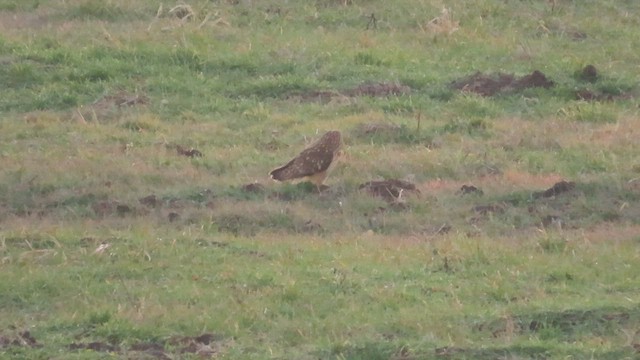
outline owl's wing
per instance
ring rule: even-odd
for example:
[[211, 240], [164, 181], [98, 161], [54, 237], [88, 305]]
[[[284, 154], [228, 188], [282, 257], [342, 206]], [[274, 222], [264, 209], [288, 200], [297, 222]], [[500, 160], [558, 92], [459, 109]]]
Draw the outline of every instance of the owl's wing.
[[270, 177], [275, 180], [280, 181], [284, 181], [296, 178], [295, 176], [292, 176], [292, 171], [293, 165], [295, 162], [297, 158], [295, 158], [288, 163], [287, 164], [275, 169], [270, 172]]
[[325, 147], [320, 146], [318, 147], [313, 147], [305, 150], [299, 155], [284, 166], [274, 169], [270, 174], [272, 179], [282, 181], [310, 176], [327, 170], [333, 160], [333, 152], [327, 150]]

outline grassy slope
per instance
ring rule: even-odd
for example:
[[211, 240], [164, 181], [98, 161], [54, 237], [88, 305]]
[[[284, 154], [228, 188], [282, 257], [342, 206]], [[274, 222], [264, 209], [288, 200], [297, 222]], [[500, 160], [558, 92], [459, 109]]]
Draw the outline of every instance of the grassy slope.
[[[211, 331], [222, 336], [213, 346], [219, 355], [231, 358], [401, 358], [592, 357], [617, 359], [634, 356], [640, 340], [635, 330], [640, 323], [637, 286], [640, 228], [637, 83], [638, 13], [640, 6], [632, 1], [557, 1], [463, 2], [447, 3], [460, 28], [451, 34], [435, 31], [427, 23], [441, 14], [441, 1], [356, 1], [345, 6], [340, 1], [292, 2], [192, 2], [193, 21], [182, 21], [150, 1], [0, 1], [0, 219], [0, 304], [0, 335], [7, 339], [27, 328], [44, 347], [0, 346], [3, 356], [95, 358], [94, 351], [68, 351], [71, 343], [105, 342], [121, 348], [120, 356], [138, 342], [164, 343], [176, 335], [192, 336]], [[323, 195], [309, 194], [302, 187], [269, 183], [265, 174], [304, 146], [317, 132], [336, 128], [344, 132], [348, 156], [329, 179], [330, 190]], [[478, 71], [527, 74], [537, 68], [557, 84], [553, 87], [488, 98], [451, 90], [450, 82]], [[382, 178], [408, 178], [418, 185], [420, 196], [408, 196], [406, 209], [394, 209], [356, 189], [362, 182]], [[327, 101], [307, 101], [303, 95], [315, 91], [342, 91], [369, 82], [395, 82], [411, 86], [411, 95], [383, 97], [334, 97]], [[576, 181], [575, 190], [547, 200], [531, 195], [563, 179]], [[363, 136], [360, 125], [389, 122], [401, 126], [390, 134]], [[613, 101], [578, 101], [574, 93], [584, 89], [622, 98]], [[594, 64], [601, 74], [594, 84], [574, 76], [587, 64]], [[175, 144], [197, 148], [206, 156], [192, 159], [176, 155]], [[505, 211], [485, 215], [473, 213], [473, 206], [498, 204]], [[484, 196], [455, 194], [463, 183], [483, 188]], [[244, 193], [240, 185], [257, 181], [267, 186], [261, 194]], [[114, 95], [142, 99], [143, 104], [115, 107]], [[562, 219], [562, 228], [539, 225], [548, 215]], [[152, 193], [159, 200], [156, 207], [145, 206], [137, 200]], [[166, 343], [166, 353], [180, 353], [180, 345]], [[111, 244], [106, 253], [92, 254], [101, 243]], [[365, 30], [372, 12], [378, 28]], [[436, 234], [444, 224], [452, 229], [446, 234]]]

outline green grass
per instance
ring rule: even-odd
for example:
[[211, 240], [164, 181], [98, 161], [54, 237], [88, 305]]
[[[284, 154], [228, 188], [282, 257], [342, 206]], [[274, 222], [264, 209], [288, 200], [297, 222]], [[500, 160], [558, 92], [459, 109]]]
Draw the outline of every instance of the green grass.
[[[149, 0], [0, 1], [0, 305], [0, 358], [108, 358], [357, 359], [634, 358], [638, 356], [640, 315], [637, 282], [640, 236], [640, 154], [638, 150], [638, 18], [639, 5], [632, 1], [450, 2], [451, 19], [442, 15], [442, 4], [434, 1], [325, 0], [310, 2], [191, 1], [182, 12]], [[268, 172], [289, 159], [329, 128], [343, 131], [346, 155], [327, 181], [329, 189], [318, 194], [310, 184], [277, 184], [268, 180]], [[526, 76], [537, 69], [555, 83], [551, 88], [505, 89], [492, 97], [456, 90], [452, 84], [475, 73]], [[420, 193], [406, 192], [393, 204], [358, 188], [368, 181], [394, 178], [412, 181]], [[538, 195], [563, 179], [576, 183], [572, 190], [548, 198]], [[589, 63], [598, 70], [595, 79], [580, 75]], [[462, 185], [477, 185], [483, 193], [461, 194]], [[182, 156], [177, 148], [199, 150], [201, 157]]]

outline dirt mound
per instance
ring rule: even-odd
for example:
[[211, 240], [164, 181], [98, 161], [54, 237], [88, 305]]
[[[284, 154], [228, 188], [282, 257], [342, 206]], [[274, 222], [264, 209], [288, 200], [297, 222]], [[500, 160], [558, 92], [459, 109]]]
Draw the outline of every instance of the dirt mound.
[[481, 205], [475, 206], [472, 210], [477, 213], [481, 215], [486, 215], [490, 213], [502, 213], [506, 210], [504, 205], [502, 204], [491, 204], [487, 205]]
[[458, 194], [465, 195], [471, 194], [484, 195], [483, 191], [479, 188], [473, 185], [462, 185], [459, 191], [458, 190]]
[[108, 343], [96, 341], [97, 342], [83, 343], [72, 343], [67, 347], [71, 350], [91, 350], [97, 352], [118, 352], [120, 349], [116, 346]]
[[203, 153], [198, 150], [194, 148], [187, 148], [180, 145], [176, 145], [174, 146], [178, 155], [180, 155], [192, 158], [197, 157], [204, 157]]
[[612, 94], [608, 94], [597, 91], [594, 91], [587, 89], [576, 90], [575, 96], [576, 100], [591, 101], [607, 101], [624, 100], [633, 99], [634, 97], [633, 95], [626, 93], [618, 94], [616, 95]]
[[178, 213], [174, 212], [170, 212], [167, 217], [169, 222], [174, 222], [180, 219], [180, 215]]
[[210, 358], [221, 351], [222, 343], [224, 339], [222, 336], [206, 333], [196, 337], [182, 336], [171, 338], [167, 343], [178, 348], [178, 353], [183, 354], [195, 354], [203, 358]]
[[38, 343], [36, 339], [31, 335], [29, 331], [18, 332], [15, 336], [10, 336], [0, 335], [0, 349], [11, 347], [26, 347], [37, 348], [43, 346]]
[[419, 191], [413, 183], [397, 179], [389, 179], [391, 180], [375, 181], [370, 181], [359, 186], [359, 189], [365, 191], [372, 196], [379, 197], [390, 203], [399, 203], [404, 192], [407, 191], [415, 193], [419, 193]]
[[[583, 88], [575, 91], [575, 100], [592, 101], [609, 101], [633, 99], [636, 95], [630, 92], [620, 91], [616, 89], [604, 89], [595, 90], [591, 88]], [[596, 83], [601, 77], [600, 73], [594, 65], [589, 64], [574, 73], [574, 78], [579, 81], [591, 83]]]
[[161, 204], [161, 200], [154, 194], [152, 194], [145, 197], [137, 199], [141, 204], [145, 206], [154, 208], [160, 206]]
[[566, 181], [563, 180], [555, 184], [550, 188], [544, 191], [534, 193], [533, 196], [534, 199], [543, 198], [549, 198], [569, 191], [575, 188], [575, 183]]
[[[165, 353], [164, 345], [158, 343], [146, 342], [141, 343], [133, 344], [129, 349], [129, 353], [137, 353], [139, 356], [130, 358], [138, 358], [145, 359], [150, 358], [164, 360], [170, 360], [174, 358]], [[140, 355], [144, 354], [144, 356], [140, 356]]]
[[493, 96], [502, 93], [508, 93], [517, 92], [527, 88], [541, 87], [546, 89], [553, 86], [554, 82], [548, 79], [542, 72], [535, 70], [531, 74], [518, 78], [511, 74], [499, 73], [488, 75], [478, 72], [474, 74], [455, 81], [451, 85], [452, 88], [465, 92], [470, 92], [485, 96]]
[[561, 217], [553, 215], [547, 215], [541, 219], [541, 224], [543, 228], [547, 228], [554, 227], [561, 228], [565, 227], [564, 221], [563, 221]]
[[264, 193], [266, 189], [265, 186], [259, 183], [251, 183], [241, 186], [241, 190], [246, 193], [255, 193], [257, 194]]
[[596, 82], [598, 80], [599, 74], [595, 66], [593, 65], [586, 65], [582, 70], [577, 73], [577, 78], [580, 80], [590, 82]]
[[87, 343], [81, 342], [69, 344], [68, 348], [73, 351], [80, 350], [91, 350], [97, 352], [109, 353], [128, 354], [127, 359], [133, 352], [137, 355], [130, 358], [139, 358], [170, 359], [177, 358], [173, 355], [184, 354], [194, 354], [201, 358], [211, 358], [218, 354], [222, 353], [227, 345], [228, 341], [221, 336], [207, 333], [197, 336], [175, 336], [164, 342], [146, 342], [134, 343], [127, 349], [121, 347], [117, 345], [100, 341], [96, 341]]
[[97, 216], [104, 217], [110, 215], [116, 214], [122, 216], [130, 215], [134, 213], [134, 209], [128, 205], [121, 203], [118, 201], [104, 200], [106, 201], [99, 201], [92, 204], [92, 209]]

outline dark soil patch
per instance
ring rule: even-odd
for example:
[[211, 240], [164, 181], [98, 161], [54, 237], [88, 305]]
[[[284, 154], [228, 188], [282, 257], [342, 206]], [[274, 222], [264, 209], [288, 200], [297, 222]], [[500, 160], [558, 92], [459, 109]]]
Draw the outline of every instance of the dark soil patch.
[[630, 191], [635, 192], [640, 192], [640, 178], [635, 178], [630, 180], [625, 184], [625, 188]]
[[575, 96], [576, 100], [591, 101], [608, 101], [625, 100], [632, 99], [635, 97], [628, 93], [617, 94], [617, 95], [612, 94], [608, 94], [597, 91], [586, 89], [576, 90]]
[[170, 212], [167, 217], [168, 217], [169, 222], [174, 222], [180, 219], [180, 215], [178, 213], [174, 212]]
[[300, 229], [302, 233], [320, 233], [324, 231], [322, 225], [310, 219], [305, 222], [302, 225]]
[[553, 86], [554, 82], [548, 79], [542, 72], [535, 70], [531, 74], [518, 78], [511, 74], [499, 73], [488, 75], [478, 72], [474, 74], [453, 82], [451, 85], [452, 88], [465, 92], [470, 92], [485, 96], [492, 96], [503, 93], [511, 93], [520, 91], [529, 88], [541, 87], [546, 89]]
[[142, 354], [145, 356], [157, 359], [164, 360], [169, 360], [174, 358], [170, 356], [165, 352], [164, 344], [157, 343], [146, 343], [140, 343], [134, 344], [129, 348], [129, 352], [134, 352], [141, 353], [139, 357], [132, 357], [135, 358], [142, 358]]
[[124, 216], [129, 214], [132, 212], [132, 208], [125, 204], [119, 204], [117, 205], [116, 206], [116, 213], [120, 216]]
[[265, 186], [259, 183], [250, 183], [242, 186], [241, 189], [244, 192], [249, 193], [260, 194], [265, 192]]
[[119, 352], [120, 348], [117, 346], [108, 343], [96, 341], [97, 342], [83, 343], [72, 343], [67, 347], [71, 350], [91, 350], [97, 352]]
[[586, 65], [582, 70], [578, 72], [577, 77], [580, 80], [590, 82], [592, 83], [597, 81], [599, 76], [599, 74], [595, 66], [593, 65]]
[[197, 157], [204, 157], [203, 153], [196, 149], [192, 148], [186, 148], [180, 145], [175, 145], [175, 148], [178, 155], [180, 155], [192, 158]]
[[490, 204], [488, 205], [480, 205], [473, 207], [473, 211], [481, 215], [486, 215], [490, 213], [503, 213], [505, 210], [505, 206], [502, 204]]
[[[616, 88], [608, 88], [605, 87], [598, 90], [587, 88], [579, 89], [575, 91], [575, 100], [592, 101], [607, 101], [626, 100], [633, 99], [636, 95], [629, 92], [622, 91]], [[580, 70], [575, 72], [574, 77], [579, 81], [591, 83], [595, 83], [602, 78], [601, 77], [599, 72], [594, 65], [587, 65]]]
[[543, 198], [549, 198], [569, 191], [575, 188], [575, 183], [566, 181], [563, 180], [555, 184], [550, 188], [544, 191], [540, 192], [536, 192], [532, 195], [534, 199]]
[[170, 338], [164, 342], [142, 342], [131, 345], [128, 349], [105, 342], [97, 341], [87, 343], [79, 342], [68, 345], [68, 348], [73, 351], [80, 350], [90, 350], [103, 353], [116, 353], [129, 358], [136, 358], [173, 359], [182, 354], [194, 354], [202, 358], [210, 358], [224, 350], [227, 340], [221, 336], [206, 333], [199, 336], [192, 337], [186, 336], [175, 336]]
[[370, 181], [359, 186], [359, 189], [365, 191], [372, 196], [379, 197], [390, 203], [398, 203], [404, 192], [420, 193], [420, 192], [413, 183], [397, 179], [389, 179], [391, 180], [375, 181]]
[[178, 348], [178, 353], [183, 354], [195, 354], [202, 357], [210, 358], [216, 353], [220, 352], [220, 346], [224, 339], [222, 336], [206, 333], [196, 337], [189, 337], [187, 336], [173, 337], [167, 343]]
[[588, 36], [586, 33], [578, 30], [571, 30], [567, 32], [567, 35], [574, 41], [578, 41], [585, 40]]
[[475, 194], [480, 195], [484, 195], [483, 191], [479, 188], [473, 185], [462, 185], [458, 193], [462, 195]]
[[117, 215], [122, 217], [132, 215], [135, 213], [135, 209], [130, 206], [126, 204], [121, 203], [118, 201], [105, 200], [103, 201], [99, 201], [92, 204], [92, 209], [97, 216], [104, 217], [116, 214]]
[[145, 197], [138, 199], [141, 204], [145, 206], [155, 208], [161, 205], [161, 201], [158, 199], [156, 195], [152, 194]]
[[179, 4], [170, 9], [167, 13], [167, 16], [172, 16], [184, 21], [191, 19], [195, 16], [195, 15], [192, 9], [189, 5]]
[[546, 228], [553, 227], [563, 228], [564, 226], [564, 222], [561, 217], [553, 215], [548, 215], [544, 217], [543, 217], [541, 221], [541, 223], [542, 227]]
[[11, 347], [23, 347], [38, 348], [42, 346], [42, 345], [38, 343], [36, 339], [31, 335], [29, 331], [24, 331], [18, 333], [13, 336], [0, 335], [0, 349]]
[[429, 229], [425, 229], [424, 233], [428, 235], [433, 235], [431, 236], [439, 235], [443, 235], [449, 233], [453, 228], [450, 224], [446, 223], [444, 223], [440, 225]]

